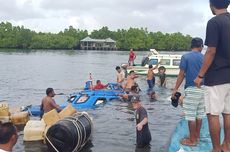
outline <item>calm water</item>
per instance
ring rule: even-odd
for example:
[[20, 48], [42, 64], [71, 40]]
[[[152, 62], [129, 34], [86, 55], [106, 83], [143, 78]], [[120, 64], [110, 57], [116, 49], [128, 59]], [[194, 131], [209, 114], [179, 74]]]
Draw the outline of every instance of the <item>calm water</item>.
[[[42, 97], [45, 96], [45, 91], [47, 87], [53, 87], [57, 93], [63, 93], [68, 94], [83, 88], [84, 82], [88, 80], [90, 71], [94, 80], [100, 79], [104, 83], [116, 81], [116, 75], [115, 66], [127, 62], [128, 52], [85, 51], [77, 51], [43, 51], [21, 52], [0, 52], [0, 100], [8, 100], [11, 107], [33, 104], [40, 104]], [[94, 129], [91, 142], [84, 148], [83, 152], [132, 152], [136, 151], [157, 152], [166, 152], [170, 137], [177, 123], [181, 118], [181, 109], [172, 107], [167, 98], [171, 95], [171, 90], [175, 84], [176, 78], [168, 78], [167, 83], [167, 88], [161, 88], [157, 87], [156, 90], [158, 97], [158, 101], [151, 103], [146, 94], [147, 84], [144, 76], [140, 76], [137, 80], [142, 90], [142, 104], [147, 109], [149, 118], [149, 125], [152, 136], [151, 149], [135, 149], [135, 142], [136, 138], [134, 114], [132, 109], [128, 103], [118, 101], [114, 101], [107, 104], [94, 110], [87, 110], [90, 115], [93, 119]], [[22, 142], [23, 135], [20, 135], [19, 139], [13, 151], [20, 152], [24, 151], [29, 152], [43, 152], [47, 151], [46, 146], [39, 142]], [[137, 62], [141, 60], [148, 52], [137, 52]], [[66, 96], [55, 96], [56, 102], [61, 103], [66, 100]]]

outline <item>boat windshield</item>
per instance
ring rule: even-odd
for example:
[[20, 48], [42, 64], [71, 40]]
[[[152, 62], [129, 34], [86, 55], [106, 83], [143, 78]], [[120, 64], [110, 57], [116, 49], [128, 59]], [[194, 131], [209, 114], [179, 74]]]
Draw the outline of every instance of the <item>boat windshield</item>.
[[89, 97], [87, 94], [83, 94], [76, 102], [77, 103], [83, 103], [87, 101]]
[[180, 59], [173, 59], [173, 66], [179, 66], [180, 64]]
[[148, 65], [156, 65], [158, 63], [158, 59], [150, 59]]
[[75, 100], [76, 96], [72, 96], [68, 98], [68, 102], [72, 103], [74, 100]]
[[106, 99], [97, 99], [96, 103], [94, 104], [97, 105], [102, 104], [106, 102]]
[[161, 59], [160, 61], [162, 62], [159, 64], [163, 65], [167, 65], [170, 66], [170, 59]]

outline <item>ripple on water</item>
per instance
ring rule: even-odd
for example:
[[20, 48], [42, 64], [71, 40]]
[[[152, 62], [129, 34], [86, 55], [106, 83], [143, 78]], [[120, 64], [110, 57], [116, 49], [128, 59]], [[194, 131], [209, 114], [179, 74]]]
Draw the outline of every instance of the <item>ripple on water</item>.
[[[90, 71], [95, 82], [99, 78], [104, 83], [116, 81], [116, 75], [115, 66], [119, 65], [127, 61], [128, 52], [114, 52], [92, 51], [69, 51], [41, 51], [22, 53], [0, 53], [0, 66], [0, 75], [1, 79], [0, 84], [0, 100], [7, 99], [11, 106], [19, 106], [31, 104], [40, 104], [42, 98], [45, 94], [46, 87], [53, 87], [57, 93], [63, 93], [68, 94], [82, 89], [85, 81], [88, 81]], [[140, 76], [137, 81], [142, 90], [142, 104], [148, 110], [149, 126], [152, 137], [151, 148], [143, 149], [135, 149], [136, 133], [135, 127], [134, 112], [130, 104], [124, 102], [116, 101], [109, 102], [105, 106], [92, 110], [87, 110], [93, 119], [94, 127], [91, 142], [84, 148], [83, 152], [132, 152], [136, 151], [157, 152], [163, 152], [167, 151], [167, 146], [170, 136], [181, 116], [181, 112], [180, 108], [173, 108], [169, 103], [168, 98], [171, 93], [171, 89], [175, 82], [175, 78], [167, 78], [167, 88], [156, 87], [157, 101], [151, 102], [146, 94], [147, 86], [145, 76]], [[23, 142], [23, 135], [20, 135], [17, 143], [13, 150], [16, 152], [46, 152], [48, 148], [40, 142]], [[56, 103], [61, 103], [66, 100], [66, 96], [55, 96]], [[142, 57], [149, 52], [137, 52], [137, 62], [141, 61]]]

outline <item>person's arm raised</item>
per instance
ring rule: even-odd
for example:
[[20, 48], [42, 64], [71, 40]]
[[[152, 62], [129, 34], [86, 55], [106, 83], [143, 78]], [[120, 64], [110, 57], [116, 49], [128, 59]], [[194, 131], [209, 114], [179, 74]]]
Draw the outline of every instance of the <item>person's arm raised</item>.
[[155, 66], [153, 69], [153, 70], [157, 69], [159, 65], [161, 62], [160, 60]]

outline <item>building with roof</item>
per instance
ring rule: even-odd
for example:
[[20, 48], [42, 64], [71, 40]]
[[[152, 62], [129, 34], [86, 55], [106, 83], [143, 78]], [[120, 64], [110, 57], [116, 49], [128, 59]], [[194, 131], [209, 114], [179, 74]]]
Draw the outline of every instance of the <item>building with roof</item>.
[[102, 39], [93, 39], [88, 36], [88, 37], [85, 38], [80, 41], [80, 45], [82, 50], [114, 50], [118, 49], [116, 47], [116, 41], [114, 41], [114, 40], [110, 38]]

